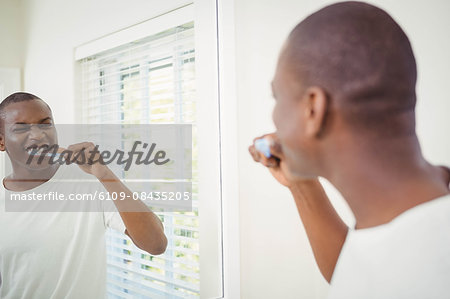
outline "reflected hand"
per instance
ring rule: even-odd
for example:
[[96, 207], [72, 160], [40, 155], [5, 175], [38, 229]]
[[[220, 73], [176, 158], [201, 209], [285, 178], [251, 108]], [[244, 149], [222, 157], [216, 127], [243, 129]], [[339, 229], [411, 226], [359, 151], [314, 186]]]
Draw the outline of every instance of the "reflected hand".
[[81, 169], [87, 173], [96, 176], [99, 180], [103, 177], [108, 173], [109, 169], [103, 162], [102, 158], [99, 151], [92, 142], [83, 142], [68, 146], [67, 150], [71, 152], [70, 162], [78, 164]]

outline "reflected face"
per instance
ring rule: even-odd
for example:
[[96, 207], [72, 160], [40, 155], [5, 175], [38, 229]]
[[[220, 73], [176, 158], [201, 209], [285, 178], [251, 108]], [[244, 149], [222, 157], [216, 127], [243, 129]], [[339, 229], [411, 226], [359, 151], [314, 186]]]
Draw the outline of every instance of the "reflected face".
[[35, 170], [48, 168], [49, 164], [45, 160], [41, 163], [37, 163], [37, 157], [32, 158], [31, 163], [26, 163], [30, 158], [31, 149], [37, 147], [44, 145], [52, 145], [57, 144], [57, 136], [53, 121], [52, 113], [48, 107], [43, 101], [37, 99], [10, 104], [3, 109], [3, 131], [1, 135], [2, 141], [4, 145], [0, 150], [6, 151], [12, 163], [13, 167], [21, 167]]
[[312, 157], [309, 153], [311, 145], [311, 140], [305, 135], [306, 107], [306, 102], [304, 99], [305, 91], [298, 77], [294, 75], [289, 69], [285, 47], [280, 56], [272, 85], [273, 96], [276, 102], [272, 115], [275, 126], [277, 130], [276, 133], [283, 150], [285, 161], [292, 175], [299, 177], [306, 178], [315, 176], [313, 169]]

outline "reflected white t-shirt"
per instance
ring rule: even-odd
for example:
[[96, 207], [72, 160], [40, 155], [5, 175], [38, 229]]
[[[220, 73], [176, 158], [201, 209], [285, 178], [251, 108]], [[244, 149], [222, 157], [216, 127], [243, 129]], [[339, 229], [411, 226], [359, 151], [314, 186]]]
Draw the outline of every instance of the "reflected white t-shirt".
[[[5, 212], [5, 190], [2, 183], [0, 186], [0, 297], [9, 299], [16, 298], [106, 298], [106, 263], [105, 228], [110, 227], [122, 232], [126, 230], [118, 212]], [[52, 179], [62, 179], [70, 174], [80, 178], [88, 178], [92, 180], [93, 176], [84, 172], [76, 165], [61, 165]], [[31, 190], [35, 192], [48, 192], [50, 187], [55, 189], [55, 185], [47, 182]], [[90, 192], [93, 190], [82, 190], [86, 187], [81, 186], [80, 191], [85, 192]], [[97, 188], [105, 190], [99, 181]]]
[[356, 298], [371, 299], [416, 299], [450, 298], [450, 194], [431, 201], [421, 204], [406, 211], [387, 224], [365, 229], [350, 230], [339, 257], [331, 282], [328, 299], [352, 299]]

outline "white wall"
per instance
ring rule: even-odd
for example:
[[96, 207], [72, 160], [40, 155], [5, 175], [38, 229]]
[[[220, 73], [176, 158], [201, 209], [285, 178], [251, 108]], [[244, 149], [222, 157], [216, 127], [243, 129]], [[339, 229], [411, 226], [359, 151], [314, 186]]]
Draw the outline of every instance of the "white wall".
[[[238, 129], [240, 204], [241, 298], [324, 298], [327, 291], [327, 286], [318, 271], [293, 202], [286, 190], [277, 185], [266, 171], [251, 161], [246, 149], [254, 137], [273, 130], [271, 111], [273, 104], [271, 97], [270, 84], [279, 50], [286, 36], [296, 23], [313, 11], [333, 1], [285, 0], [235, 0], [236, 52], [236, 74], [238, 109]], [[74, 103], [76, 95], [73, 55], [74, 48], [81, 44], [150, 18], [180, 5], [186, 1], [128, 0], [80, 0], [76, 1], [46, 0], [24, 0], [23, 21], [26, 34], [24, 43], [0, 54], [0, 65], [12, 64], [24, 66], [24, 78], [25, 90], [35, 93], [48, 101], [52, 107], [58, 123], [71, 123], [75, 120]], [[419, 67], [418, 104], [417, 108], [418, 130], [425, 154], [430, 160], [450, 165], [450, 139], [448, 135], [450, 120], [446, 116], [450, 111], [450, 103], [446, 91], [448, 85], [450, 65], [450, 19], [445, 15], [450, 9], [450, 1], [436, 1], [381, 0], [372, 2], [381, 6], [395, 17], [409, 35], [415, 51]], [[20, 30], [21, 22], [11, 18], [4, 18], [0, 11], [0, 29], [7, 25], [8, 30], [0, 31], [2, 39], [13, 40]], [[351, 218], [336, 193], [329, 189], [335, 203], [351, 224]], [[13, 0], [0, 0], [2, 5], [17, 15], [17, 7]], [[20, 48], [24, 49], [23, 61], [20, 57]]]
[[22, 55], [23, 41], [23, 34], [21, 0], [0, 0], [0, 41], [1, 45], [0, 50], [0, 67], [8, 67], [21, 68], [23, 59]]
[[[238, 98], [239, 128], [239, 138], [238, 143], [239, 153], [241, 248], [241, 298], [322, 298], [326, 295], [327, 287], [314, 264], [311, 251], [293, 202], [286, 190], [276, 184], [267, 171], [252, 161], [247, 152], [247, 148], [253, 138], [274, 129], [271, 118], [273, 103], [271, 96], [270, 85], [280, 47], [290, 31], [301, 19], [325, 5], [336, 1], [278, 0], [235, 0], [236, 46], [236, 77]], [[387, 10], [400, 24], [410, 37], [417, 59], [419, 74], [417, 115], [419, 136], [426, 157], [434, 162], [450, 165], [450, 140], [449, 136], [450, 124], [450, 99], [447, 91], [450, 78], [450, 20], [447, 15], [450, 10], [450, 1], [438, 1], [380, 0], [370, 2]], [[351, 224], [352, 218], [342, 201], [335, 192], [329, 189], [330, 195], [340, 211]]]
[[241, 245], [241, 298], [320, 298], [326, 295], [326, 285], [317, 268], [294, 203], [287, 191], [276, 183], [264, 168], [252, 161], [246, 149], [254, 137], [274, 130], [271, 118], [273, 103], [270, 86], [280, 48], [291, 29], [311, 10], [305, 1], [289, 0], [278, 1], [274, 0], [237, 0], [235, 4], [236, 32], [236, 73], [238, 100], [239, 156]]
[[106, 35], [149, 19], [183, 5], [189, 1], [183, 0], [160, 1], [156, 0], [79, 0], [75, 1], [67, 0], [22, 0], [24, 4], [25, 48], [24, 67], [24, 89], [45, 99], [51, 105], [56, 123], [73, 123], [75, 119], [74, 101], [79, 91], [76, 87], [76, 82], [74, 56], [74, 49], [80, 45]]

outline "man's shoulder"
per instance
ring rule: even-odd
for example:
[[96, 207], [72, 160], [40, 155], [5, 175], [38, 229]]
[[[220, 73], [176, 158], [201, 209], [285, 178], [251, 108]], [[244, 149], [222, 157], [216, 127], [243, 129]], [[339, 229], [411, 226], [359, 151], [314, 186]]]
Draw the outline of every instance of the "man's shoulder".
[[437, 294], [442, 294], [450, 292], [448, 281], [450, 274], [450, 219], [450, 194], [416, 206], [405, 212], [389, 223], [370, 228], [350, 231], [342, 249], [331, 282], [330, 298], [440, 298], [430, 296], [430, 290]]
[[450, 193], [439, 197], [418, 205], [406, 211], [393, 220], [393, 224], [396, 224], [406, 226], [414, 224], [418, 226], [433, 228], [438, 229], [441, 225], [445, 225], [450, 226]]
[[405, 211], [388, 223], [370, 228], [353, 231], [355, 235], [367, 236], [372, 238], [377, 237], [389, 239], [391, 238], [398, 240], [411, 234], [417, 236], [421, 235], [422, 238], [429, 238], [439, 234], [445, 226], [450, 229], [450, 194], [447, 194], [440, 197], [420, 204]]
[[[388, 223], [366, 229], [350, 230], [341, 252], [344, 255], [348, 255], [366, 260], [375, 258], [379, 261], [383, 261], [387, 263], [395, 263], [400, 260], [418, 258], [415, 262], [434, 260], [444, 258], [439, 256], [444, 248], [450, 253], [450, 207], [450, 194], [443, 196], [418, 205], [404, 212]], [[450, 254], [446, 259], [450, 262]]]

